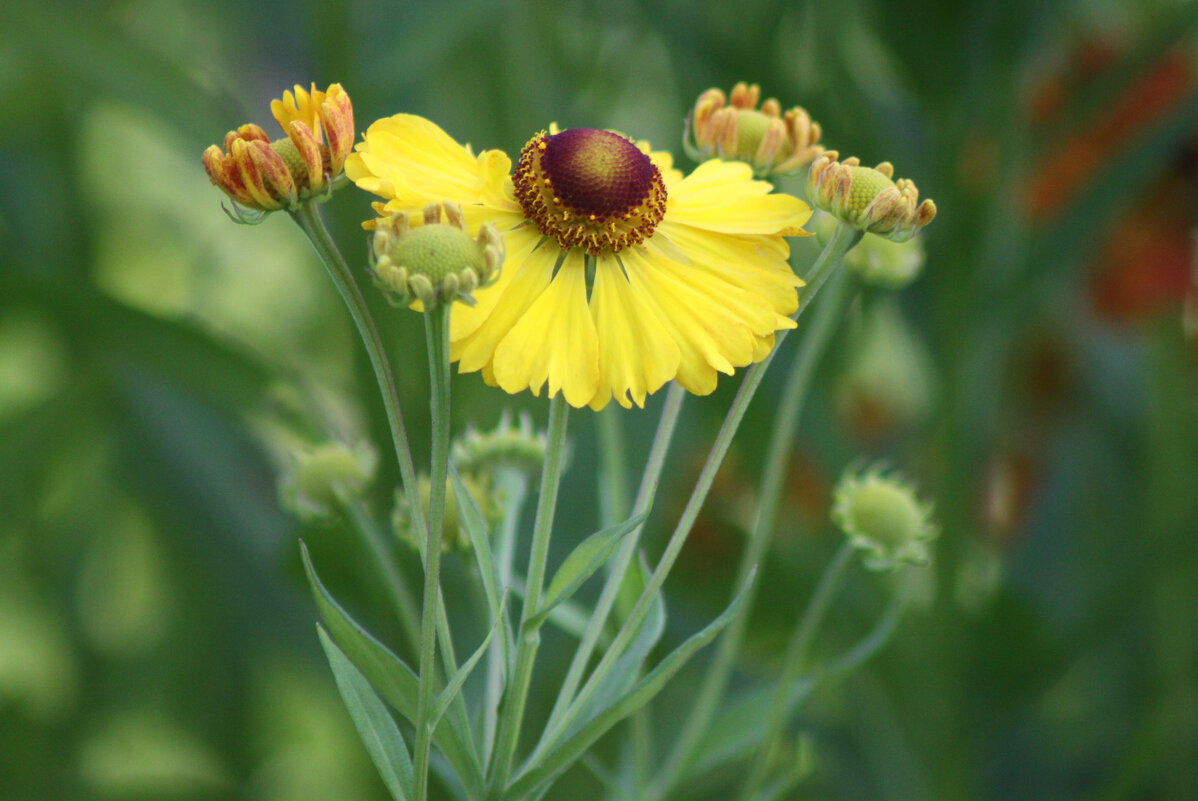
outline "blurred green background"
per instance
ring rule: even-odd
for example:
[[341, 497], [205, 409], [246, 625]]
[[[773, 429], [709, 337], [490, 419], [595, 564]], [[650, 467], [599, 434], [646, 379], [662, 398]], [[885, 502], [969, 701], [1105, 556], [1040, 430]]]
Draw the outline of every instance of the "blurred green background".
[[[830, 487], [847, 463], [882, 457], [920, 484], [944, 529], [923, 604], [879, 659], [805, 707], [797, 730], [815, 736], [817, 769], [795, 797], [835, 799], [1192, 799], [1198, 796], [1198, 322], [1194, 234], [1198, 215], [1198, 4], [1174, 0], [727, 2], [228, 2], [8, 2], [0, 35], [0, 799], [381, 799], [385, 795], [338, 699], [312, 627], [316, 614], [297, 567], [297, 537], [304, 535], [333, 591], [385, 638], [397, 639], [363, 548], [338, 524], [302, 527], [279, 506], [272, 430], [308, 437], [370, 438], [384, 455], [372, 502], [385, 515], [397, 480], [371, 375], [343, 307], [297, 228], [282, 214], [255, 228], [231, 225], [198, 160], [203, 149], [246, 121], [273, 129], [268, 102], [294, 84], [342, 82], [354, 101], [358, 129], [399, 110], [427, 115], [460, 140], [513, 152], [547, 124], [616, 128], [678, 153], [684, 116], [700, 91], [746, 80], [822, 122], [825, 144], [871, 164], [888, 159], [941, 209], [926, 233], [927, 271], [910, 289], [846, 323], [802, 421], [783, 525], [767, 566], [742, 683], [768, 673], [837, 536], [826, 520]], [[782, 368], [762, 388], [702, 521], [666, 590], [674, 639], [716, 615], [742, 538]], [[738, 382], [726, 379], [713, 397], [691, 400], [646, 547], [658, 547]], [[368, 293], [393, 352], [416, 448], [424, 453], [425, 372], [419, 319]], [[504, 407], [546, 415], [544, 399], [505, 396], [471, 375], [455, 378], [455, 423], [493, 424]], [[566, 476], [567, 507], [580, 532], [595, 513], [593, 415], [574, 415], [575, 466]], [[352, 265], [364, 262], [368, 197], [348, 188], [323, 208]], [[855, 574], [825, 645], [834, 650], [878, 613], [879, 580]], [[690, 668], [653, 712], [664, 743], [700, 673]], [[635, 470], [655, 421], [660, 398], [625, 420]], [[599, 787], [582, 775], [553, 797], [599, 797]], [[898, 354], [868, 361], [869, 342]]]

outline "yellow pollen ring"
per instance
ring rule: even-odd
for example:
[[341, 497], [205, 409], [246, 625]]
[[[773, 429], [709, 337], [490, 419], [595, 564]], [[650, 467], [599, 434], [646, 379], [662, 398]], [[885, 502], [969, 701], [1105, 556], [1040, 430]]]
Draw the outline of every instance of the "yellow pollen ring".
[[651, 160], [626, 138], [612, 132], [595, 129], [571, 129], [552, 135], [542, 132], [527, 143], [522, 151], [513, 179], [515, 194], [526, 215], [544, 235], [555, 239], [563, 249], [578, 248], [593, 256], [606, 251], [616, 252], [648, 239], [664, 216], [667, 196], [662, 176]]

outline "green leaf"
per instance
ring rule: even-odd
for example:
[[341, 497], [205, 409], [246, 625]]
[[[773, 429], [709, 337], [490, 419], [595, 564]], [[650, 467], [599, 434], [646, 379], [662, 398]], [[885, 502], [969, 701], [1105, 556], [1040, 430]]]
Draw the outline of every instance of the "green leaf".
[[543, 622], [553, 608], [573, 595], [584, 582], [610, 558], [620, 540], [641, 525], [648, 515], [648, 509], [620, 523], [597, 532], [588, 537], [569, 554], [550, 582], [544, 604], [530, 620], [529, 625], [536, 626]]
[[410, 755], [397, 725], [365, 677], [333, 642], [324, 629], [317, 624], [318, 635], [331, 667], [340, 693], [359, 733], [387, 788], [396, 801], [406, 801], [411, 797], [414, 781], [414, 773]]
[[[360, 670], [387, 702], [410, 721], [414, 721], [418, 703], [419, 679], [406, 664], [354, 621], [330, 595], [317, 576], [306, 547], [301, 541], [302, 560], [321, 616], [330, 633], [354, 665]], [[435, 742], [467, 789], [469, 795], [479, 795], [482, 785], [482, 766], [468, 729], [457, 716], [450, 715], [448, 727], [439, 727], [434, 737]]]
[[603, 710], [588, 723], [547, 752], [538, 763], [524, 766], [503, 797], [508, 801], [525, 798], [547, 787], [578, 760], [595, 741], [623, 719], [649, 702], [698, 650], [710, 643], [740, 610], [756, 574], [754, 569], [728, 608], [708, 626], [688, 639], [664, 659], [630, 691]]
[[484, 640], [472, 655], [455, 673], [449, 682], [436, 698], [431, 708], [429, 716], [429, 726], [435, 730], [440, 718], [460, 691], [462, 686], [479, 660], [486, 651], [492, 638], [505, 616], [505, 605], [501, 604], [498, 615]]
[[[582, 639], [593, 612], [581, 604], [570, 600], [565, 600], [549, 610], [547, 620], [555, 625], [563, 632], [577, 639]], [[510, 589], [517, 598], [525, 599], [525, 583], [518, 577], [513, 577]], [[611, 643], [611, 635], [601, 631], [597, 642], [601, 648], [606, 648]]]
[[[579, 716], [570, 733], [581, 727], [598, 712], [605, 700], [620, 697], [630, 689], [639, 677], [643, 666], [650, 653], [659, 641], [664, 632], [667, 617], [663, 596], [659, 589], [638, 631], [628, 648], [611, 666], [608, 673], [602, 677], [589, 702], [590, 710]], [[641, 576], [647, 576], [650, 571], [642, 553], [635, 567]]]

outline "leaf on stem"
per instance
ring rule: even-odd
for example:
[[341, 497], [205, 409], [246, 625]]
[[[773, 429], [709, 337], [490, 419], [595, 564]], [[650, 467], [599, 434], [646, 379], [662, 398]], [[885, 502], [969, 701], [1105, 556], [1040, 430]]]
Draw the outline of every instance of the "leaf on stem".
[[472, 655], [455, 673], [447, 685], [436, 698], [431, 708], [428, 725], [435, 731], [437, 725], [441, 717], [458, 694], [475, 666], [487, 649], [495, 632], [504, 618], [505, 603], [501, 603], [499, 613], [496, 617], [492, 626], [484, 640]]
[[407, 801], [412, 795], [414, 776], [411, 758], [399, 728], [365, 677], [333, 642], [322, 626], [317, 624], [318, 635], [328, 660], [341, 696], [360, 736], [392, 797], [398, 801]]
[[[321, 616], [330, 633], [346, 655], [391, 706], [410, 721], [414, 721], [418, 704], [419, 680], [411, 668], [353, 620], [330, 595], [317, 576], [306, 547], [301, 541], [302, 560]], [[482, 787], [482, 767], [468, 730], [457, 717], [450, 715], [450, 726], [439, 731], [435, 741], [467, 789]]]
[[639, 527], [650, 513], [647, 509], [618, 524], [601, 530], [589, 536], [568, 555], [550, 582], [545, 598], [544, 604], [528, 622], [531, 627], [539, 626], [553, 608], [570, 597], [610, 558], [621, 539]]
[[689, 638], [663, 660], [630, 691], [606, 707], [587, 724], [545, 753], [538, 762], [524, 765], [503, 798], [517, 800], [533, 795], [555, 780], [578, 760], [595, 741], [619, 722], [649, 702], [698, 650], [710, 643], [740, 610], [756, 574], [755, 568], [732, 602], [723, 613], [704, 629]]

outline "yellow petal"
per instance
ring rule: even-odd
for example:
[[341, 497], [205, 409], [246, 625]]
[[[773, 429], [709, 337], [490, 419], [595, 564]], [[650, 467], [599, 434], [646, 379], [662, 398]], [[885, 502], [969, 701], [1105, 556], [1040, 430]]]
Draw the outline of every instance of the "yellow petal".
[[678, 279], [676, 269], [662, 267], [671, 264], [686, 269], [666, 258], [661, 253], [640, 248], [630, 248], [620, 252], [632, 290], [644, 296], [657, 314], [662, 326], [673, 338], [679, 349], [680, 359], [677, 378], [684, 387], [696, 394], [709, 394], [716, 384], [715, 370], [731, 375], [735, 365], [747, 365], [755, 349], [753, 333], [718, 304]]
[[446, 200], [460, 204], [486, 204], [511, 209], [511, 203], [506, 200], [503, 188], [511, 169], [510, 159], [500, 151], [490, 150], [475, 157], [468, 147], [461, 145], [431, 121], [415, 115], [400, 114], [377, 121], [368, 128], [363, 140], [346, 160], [346, 173], [360, 187], [390, 200], [397, 200], [407, 209], [419, 209], [428, 203]]
[[537, 299], [496, 348], [493, 362], [495, 379], [506, 392], [515, 393], [529, 387], [536, 395], [547, 381], [551, 397], [561, 390], [569, 404], [577, 408], [588, 404], [595, 395], [599, 381], [599, 345], [594, 323], [587, 305], [585, 271], [581, 252], [571, 251], [548, 288]]
[[520, 268], [542, 237], [530, 226], [522, 226], [505, 234], [503, 238], [506, 255], [498, 278], [491, 286], [472, 292], [476, 302], [473, 307], [462, 303], [455, 303], [452, 308], [451, 329], [451, 358], [457, 358], [453, 355], [453, 346], [471, 336], [489, 316], [512, 283]]
[[685, 179], [670, 187], [666, 220], [719, 232], [746, 234], [778, 234], [795, 235], [811, 215], [811, 209], [803, 201], [786, 194], [770, 193], [772, 185], [767, 182], [750, 180], [752, 172], [748, 165], [740, 162], [725, 162], [714, 159], [701, 165]]
[[[505, 257], [504, 272], [508, 275], [501, 294], [495, 297], [490, 312], [474, 331], [456, 340], [451, 336], [451, 359], [460, 360], [459, 372], [470, 372], [481, 369], [490, 363], [500, 342], [549, 286], [556, 257], [561, 251], [546, 244], [526, 250], [520, 246]], [[518, 246], [523, 242], [517, 237]]]
[[614, 256], [602, 256], [598, 259], [591, 303], [600, 345], [600, 383], [593, 406], [602, 395], [604, 406], [611, 395], [626, 409], [634, 402], [642, 408], [647, 394], [651, 394], [676, 375], [680, 359], [679, 348], [645, 298], [633, 290]]
[[662, 239], [670, 240], [677, 249], [686, 254], [697, 274], [707, 281], [720, 283], [732, 288], [730, 293], [769, 307], [779, 317], [768, 330], [754, 330], [760, 336], [779, 328], [795, 327], [789, 318], [798, 308], [797, 288], [805, 283], [794, 274], [787, 259], [788, 247], [782, 237], [766, 236], [733, 236], [663, 221], [649, 245], [654, 248]]

